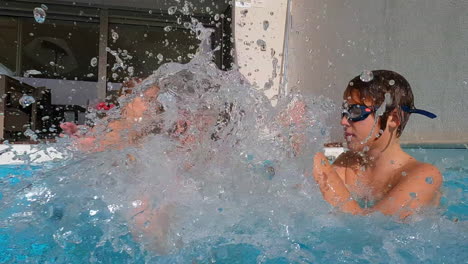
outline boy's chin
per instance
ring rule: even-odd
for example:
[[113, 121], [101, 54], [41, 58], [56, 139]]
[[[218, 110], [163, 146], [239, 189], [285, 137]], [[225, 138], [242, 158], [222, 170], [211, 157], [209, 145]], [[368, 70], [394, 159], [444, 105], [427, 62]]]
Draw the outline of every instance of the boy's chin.
[[365, 150], [366, 144], [361, 144], [360, 142], [350, 141], [352, 142], [347, 142], [346, 145], [347, 149], [354, 152], [361, 152]]

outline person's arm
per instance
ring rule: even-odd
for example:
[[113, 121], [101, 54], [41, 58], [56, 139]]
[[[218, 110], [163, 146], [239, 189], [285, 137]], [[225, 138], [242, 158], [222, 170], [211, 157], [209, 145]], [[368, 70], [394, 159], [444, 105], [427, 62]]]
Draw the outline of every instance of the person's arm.
[[87, 135], [75, 139], [75, 144], [78, 149], [85, 151], [102, 151], [109, 148], [122, 148], [132, 144], [135, 138], [139, 135], [139, 131], [135, 130], [136, 125], [143, 116], [150, 106], [151, 100], [155, 100], [160, 88], [154, 85], [147, 89], [142, 96], [135, 97], [133, 100], [121, 108], [121, 115], [119, 119], [109, 121], [107, 123], [106, 118], [99, 124], [91, 129]]
[[377, 211], [387, 215], [399, 215], [400, 218], [404, 218], [410, 215], [419, 208], [432, 204], [442, 182], [442, 176], [436, 167], [428, 164], [422, 164], [407, 172], [406, 178], [401, 181], [380, 201], [374, 207], [367, 209], [361, 208], [357, 202], [353, 200], [343, 181], [333, 167], [326, 158], [323, 153], [317, 153], [314, 159], [314, 177], [319, 186], [325, 200], [333, 206], [339, 208], [344, 212], [355, 214], [365, 214]]

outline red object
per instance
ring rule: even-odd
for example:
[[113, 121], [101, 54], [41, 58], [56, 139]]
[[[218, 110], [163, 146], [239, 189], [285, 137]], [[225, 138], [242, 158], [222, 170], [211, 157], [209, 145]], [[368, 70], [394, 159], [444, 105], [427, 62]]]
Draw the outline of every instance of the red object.
[[116, 105], [112, 104], [110, 104], [103, 102], [101, 102], [97, 104], [96, 109], [99, 110], [104, 110], [106, 111], [111, 109]]

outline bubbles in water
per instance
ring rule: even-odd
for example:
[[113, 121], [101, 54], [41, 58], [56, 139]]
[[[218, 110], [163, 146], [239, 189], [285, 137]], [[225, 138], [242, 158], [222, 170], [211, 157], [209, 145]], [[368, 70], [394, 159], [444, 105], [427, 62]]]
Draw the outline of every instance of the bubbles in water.
[[216, 21], [218, 21], [220, 19], [220, 15], [219, 14], [215, 14], [214, 19]]
[[111, 36], [113, 40], [114, 44], [115, 42], [119, 37], [118, 33], [112, 29], [111, 32]]
[[34, 7], [33, 13], [35, 21], [39, 23], [44, 23], [46, 18], [46, 13], [44, 9], [40, 7], [36, 7], [35, 9]]
[[184, 22], [184, 24], [183, 24], [186, 29], [190, 29], [191, 27], [191, 23], [189, 22]]
[[19, 103], [23, 108], [24, 106], [24, 108], [29, 106], [34, 103], [35, 103], [35, 101], [34, 97], [24, 94], [26, 95], [24, 95], [19, 99]]
[[168, 8], [168, 13], [169, 15], [173, 15], [175, 14], [177, 10], [177, 6], [172, 6]]
[[98, 59], [95, 57], [93, 57], [90, 62], [90, 64], [92, 67], [96, 67], [98, 63]]
[[389, 85], [393, 86], [395, 83], [395, 81], [393, 79], [389, 81]]
[[152, 10], [149, 10], [148, 13], [151, 14], [152, 14]]
[[372, 81], [374, 77], [372, 71], [368, 70], [364, 70], [361, 74], [360, 76], [360, 80], [364, 82], [368, 82]]
[[41, 4], [41, 8], [45, 11], [49, 10], [48, 9], [48, 8], [45, 4]]
[[269, 21], [265, 20], [264, 22], [263, 20], [263, 29], [266, 31], [269, 27]]
[[173, 29], [172, 28], [171, 26], [168, 26], [164, 27], [164, 29], [165, 32], [169, 32]]

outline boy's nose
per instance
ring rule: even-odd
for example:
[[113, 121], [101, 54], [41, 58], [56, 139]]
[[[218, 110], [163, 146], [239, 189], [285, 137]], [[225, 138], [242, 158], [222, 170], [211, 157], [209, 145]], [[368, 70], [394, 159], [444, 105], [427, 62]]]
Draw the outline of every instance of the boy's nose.
[[342, 115], [341, 122], [339, 123], [343, 126], [350, 126], [349, 120], [348, 119], [346, 115]]

